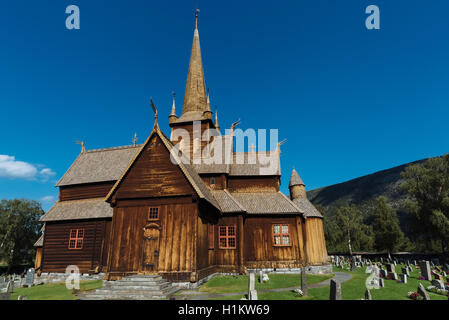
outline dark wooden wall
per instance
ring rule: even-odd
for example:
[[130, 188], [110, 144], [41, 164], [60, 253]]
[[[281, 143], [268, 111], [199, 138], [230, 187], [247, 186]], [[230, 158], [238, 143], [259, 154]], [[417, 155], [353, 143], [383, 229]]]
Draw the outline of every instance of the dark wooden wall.
[[[104, 266], [107, 260], [108, 244], [108, 235], [110, 227], [111, 219], [94, 219], [89, 220], [46, 222], [42, 262], [42, 272], [65, 272], [67, 265], [77, 265], [83, 273], [92, 271], [98, 266]], [[83, 248], [79, 250], [68, 250], [69, 240], [69, 233], [71, 229], [77, 229], [83, 227], [85, 231]]]
[[229, 177], [228, 182], [228, 187], [231, 192], [275, 192], [279, 191], [279, 186], [280, 186], [278, 177], [271, 176], [269, 177]]
[[189, 194], [193, 194], [193, 189], [186, 179], [179, 167], [171, 162], [170, 154], [159, 137], [155, 135], [142, 153], [132, 166], [130, 170], [116, 192], [116, 199], [123, 199], [159, 197], [176, 196]]
[[[197, 203], [193, 202], [191, 197], [175, 199], [162, 199], [152, 202], [151, 206], [159, 206], [159, 220], [150, 222], [160, 225], [159, 246], [159, 254], [157, 264], [157, 271], [171, 280], [180, 280], [189, 281], [191, 272], [195, 271], [197, 267], [196, 260], [196, 243], [198, 216]], [[143, 264], [143, 228], [148, 222], [148, 212], [150, 205], [132, 206], [121, 206], [126, 202], [121, 202], [119, 206], [114, 208], [113, 227], [111, 242], [111, 249], [109, 265], [109, 272], [112, 277], [135, 273], [146, 273]]]
[[[245, 224], [245, 246], [244, 250], [245, 256], [245, 263], [247, 267], [256, 268], [283, 268], [296, 267], [300, 266], [302, 260], [298, 234], [297, 221], [296, 217], [259, 217], [247, 217]], [[291, 246], [279, 247], [273, 246], [272, 233], [272, 224], [289, 224], [289, 229]]]
[[67, 186], [61, 186], [59, 189], [59, 201], [77, 200], [82, 199], [94, 198], [105, 197], [111, 189], [115, 182], [114, 180], [109, 182], [94, 183], [86, 184], [82, 184]]

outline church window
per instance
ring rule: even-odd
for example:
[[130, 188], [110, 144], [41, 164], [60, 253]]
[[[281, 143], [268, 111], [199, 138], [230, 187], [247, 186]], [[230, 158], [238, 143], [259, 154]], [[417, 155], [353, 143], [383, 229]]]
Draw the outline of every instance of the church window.
[[159, 208], [157, 207], [150, 207], [149, 210], [148, 220], [158, 220], [159, 218]]
[[69, 239], [69, 249], [81, 249], [83, 248], [84, 234], [84, 229], [72, 229], [70, 230]]
[[289, 246], [291, 245], [290, 241], [289, 226], [288, 224], [274, 224], [273, 227], [273, 245], [276, 246]]
[[208, 235], [208, 248], [210, 249], [214, 249], [214, 226], [213, 224], [209, 224]]
[[219, 248], [222, 249], [236, 249], [236, 227], [235, 225], [233, 226], [219, 226]]

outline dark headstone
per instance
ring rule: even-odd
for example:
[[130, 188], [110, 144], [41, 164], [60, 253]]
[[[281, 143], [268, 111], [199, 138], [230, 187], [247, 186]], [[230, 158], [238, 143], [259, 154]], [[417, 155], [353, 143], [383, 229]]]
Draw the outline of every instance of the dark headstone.
[[338, 280], [332, 279], [330, 281], [330, 300], [341, 300], [341, 284]]
[[365, 292], [365, 300], [372, 300], [372, 299], [371, 295], [370, 290], [367, 289]]
[[35, 271], [34, 268], [30, 268], [26, 274], [25, 280], [25, 284], [30, 287], [31, 286], [34, 284]]
[[431, 273], [431, 271], [429, 261], [422, 261], [420, 262], [421, 274], [424, 278], [424, 279], [429, 281], [432, 280]]
[[383, 278], [379, 278], [379, 287], [384, 287], [384, 279]]
[[306, 272], [305, 268], [302, 268], [301, 273], [301, 291], [303, 292], [303, 296], [308, 296], [308, 288], [307, 281]]
[[444, 291], [445, 287], [444, 282], [440, 280], [435, 279], [433, 280], [432, 281], [432, 285], [436, 287], [438, 289], [443, 289]]
[[430, 298], [427, 292], [422, 284], [423, 283], [419, 283], [418, 287], [418, 291], [417, 292], [422, 296], [424, 300], [430, 300]]

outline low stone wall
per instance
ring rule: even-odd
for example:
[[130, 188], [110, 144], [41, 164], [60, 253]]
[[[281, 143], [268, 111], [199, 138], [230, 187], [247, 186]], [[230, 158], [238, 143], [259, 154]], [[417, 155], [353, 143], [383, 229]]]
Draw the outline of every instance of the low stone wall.
[[[34, 285], [44, 284], [49, 283], [54, 283], [65, 282], [66, 280], [71, 274], [59, 273], [43, 273], [39, 276], [35, 275], [34, 281]], [[99, 280], [103, 280], [105, 275], [105, 273], [100, 273], [98, 274], [80, 274], [80, 281]]]
[[[261, 270], [265, 273], [290, 274], [300, 274], [302, 269], [300, 268], [275, 268], [277, 269], [269, 268], [265, 268], [261, 269], [248, 269], [247, 268], [248, 272], [258, 272]], [[306, 274], [328, 274], [332, 273], [332, 265], [328, 264], [330, 265], [311, 266], [307, 266], [305, 267], [306, 271]]]

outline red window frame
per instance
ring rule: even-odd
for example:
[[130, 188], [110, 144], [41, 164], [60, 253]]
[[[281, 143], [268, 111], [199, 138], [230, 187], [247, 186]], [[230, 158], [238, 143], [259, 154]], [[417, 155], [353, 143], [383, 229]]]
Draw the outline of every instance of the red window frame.
[[[290, 228], [289, 224], [281, 223], [277, 223], [279, 224], [273, 224], [272, 227], [272, 232], [273, 236], [272, 238], [273, 242], [273, 246], [291, 246]], [[280, 243], [276, 243], [276, 237], [279, 237], [280, 241]], [[284, 232], [282, 228], [286, 226], [287, 228], [287, 232]], [[279, 227], [279, 232], [275, 232], [276, 227]], [[285, 242], [284, 239], [289, 239]]]
[[214, 226], [213, 224], [209, 224], [208, 229], [208, 248], [210, 249], [214, 249]]
[[148, 210], [148, 220], [151, 221], [159, 220], [159, 207], [150, 207]]
[[237, 235], [236, 225], [230, 225], [228, 226], [219, 226], [219, 230], [218, 234], [219, 238], [219, 248], [222, 249], [236, 249], [236, 242], [237, 244], [236, 233]]
[[79, 250], [83, 249], [84, 240], [85, 232], [84, 228], [79, 228], [81, 229], [71, 229], [69, 235], [69, 240], [68, 249], [71, 250]]

